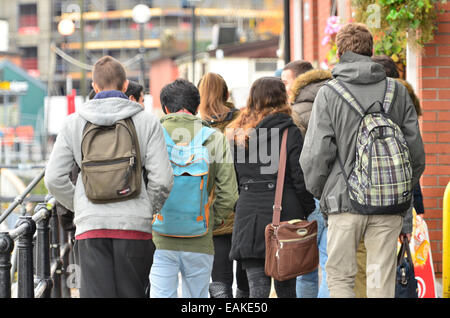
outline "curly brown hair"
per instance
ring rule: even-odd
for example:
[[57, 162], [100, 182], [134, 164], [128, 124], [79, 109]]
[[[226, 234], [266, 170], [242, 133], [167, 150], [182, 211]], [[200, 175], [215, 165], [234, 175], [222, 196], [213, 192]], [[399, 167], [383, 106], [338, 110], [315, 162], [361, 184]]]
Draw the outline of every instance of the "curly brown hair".
[[345, 52], [350, 51], [357, 54], [368, 56], [372, 56], [373, 52], [373, 37], [371, 33], [365, 24], [359, 23], [347, 23], [343, 28], [339, 30], [336, 36], [336, 40], [338, 55], [342, 56]]
[[288, 102], [288, 96], [283, 82], [278, 77], [263, 77], [254, 82], [250, 90], [249, 97], [247, 101], [247, 106], [243, 109], [238, 117], [231, 124], [227, 126], [226, 134], [229, 139], [233, 139], [238, 144], [246, 144], [248, 141], [250, 129], [254, 128], [266, 117], [273, 114], [282, 113], [290, 115], [292, 114], [292, 109]]

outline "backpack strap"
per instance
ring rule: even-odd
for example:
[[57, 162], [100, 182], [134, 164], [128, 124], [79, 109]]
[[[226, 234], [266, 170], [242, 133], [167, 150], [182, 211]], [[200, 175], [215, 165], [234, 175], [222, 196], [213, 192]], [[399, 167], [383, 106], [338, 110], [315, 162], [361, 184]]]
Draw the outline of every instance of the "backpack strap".
[[175, 143], [174, 142], [165, 128], [166, 127], [163, 127], [163, 131], [166, 144], [168, 145], [175, 146]]
[[391, 106], [394, 102], [396, 98], [397, 94], [397, 82], [394, 78], [386, 77], [386, 87], [385, 96], [383, 102], [383, 108], [385, 112], [385, 113], [389, 114], [391, 111]]
[[342, 98], [346, 101], [349, 106], [353, 109], [362, 117], [364, 117], [366, 112], [351, 93], [344, 85], [342, 82], [334, 78], [326, 83], [324, 84], [326, 85], [332, 89]]
[[206, 141], [215, 131], [215, 130], [209, 127], [202, 127], [202, 128], [195, 136], [191, 141], [190, 144], [190, 146], [199, 146], [203, 145]]
[[[345, 86], [342, 82], [336, 79], [332, 79], [325, 84], [331, 88], [340, 96], [360, 115], [364, 117], [367, 111], [364, 110], [353, 95]], [[386, 77], [386, 85], [385, 94], [382, 105], [384, 112], [388, 114], [391, 112], [391, 106], [394, 102], [396, 98], [397, 92], [397, 81], [392, 78]], [[373, 106], [373, 105], [377, 103], [381, 104], [381, 102], [374, 102], [369, 109]]]

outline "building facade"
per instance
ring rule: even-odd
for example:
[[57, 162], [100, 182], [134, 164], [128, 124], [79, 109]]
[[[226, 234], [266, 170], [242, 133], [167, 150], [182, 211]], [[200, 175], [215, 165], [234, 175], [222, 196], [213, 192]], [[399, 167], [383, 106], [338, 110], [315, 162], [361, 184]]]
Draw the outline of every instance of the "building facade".
[[[68, 86], [79, 90], [81, 78], [90, 83], [90, 69], [83, 71], [79, 63], [70, 63], [59, 55], [53, 58], [52, 44], [76, 61], [92, 66], [99, 57], [110, 54], [125, 64], [129, 78], [138, 81], [143, 66], [136, 57], [141, 47], [145, 47], [145, 76], [146, 90], [149, 90], [149, 61], [156, 59], [165, 54], [186, 53], [190, 51], [192, 40], [192, 12], [189, 0], [29, 0], [0, 0], [0, 18], [9, 22], [9, 46], [11, 50], [22, 52], [22, 66], [33, 76], [45, 82], [51, 81], [50, 95], [65, 95]], [[196, 46], [198, 51], [205, 50], [213, 41], [213, 25], [230, 24], [236, 28], [236, 41], [244, 42], [265, 39], [279, 34], [282, 26], [282, 0], [204, 0], [195, 2]], [[140, 40], [139, 27], [132, 19], [132, 8], [138, 4], [145, 4], [151, 8], [151, 19], [144, 27], [143, 41]], [[58, 32], [58, 23], [65, 18], [70, 18], [75, 24], [75, 33], [65, 37]], [[80, 27], [84, 24], [83, 37]], [[88, 92], [91, 86], [87, 83]]]

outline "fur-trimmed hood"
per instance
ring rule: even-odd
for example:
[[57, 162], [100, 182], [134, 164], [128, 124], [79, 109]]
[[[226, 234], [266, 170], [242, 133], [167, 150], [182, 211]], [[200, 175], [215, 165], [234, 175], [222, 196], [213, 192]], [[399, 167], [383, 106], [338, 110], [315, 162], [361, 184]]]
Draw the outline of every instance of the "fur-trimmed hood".
[[[322, 85], [310, 85], [312, 84], [321, 82], [332, 79], [332, 75], [330, 71], [318, 69], [314, 69], [300, 75], [295, 79], [291, 87], [290, 93], [291, 99], [293, 103], [308, 102], [314, 102], [315, 97], [318, 91]], [[303, 89], [307, 87], [309, 89]]]

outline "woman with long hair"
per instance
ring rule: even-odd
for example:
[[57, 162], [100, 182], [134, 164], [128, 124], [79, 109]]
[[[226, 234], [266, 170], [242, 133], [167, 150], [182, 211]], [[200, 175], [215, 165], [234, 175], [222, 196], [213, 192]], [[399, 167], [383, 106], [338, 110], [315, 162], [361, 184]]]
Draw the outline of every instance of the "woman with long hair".
[[[198, 86], [201, 100], [199, 107], [199, 111], [201, 118], [209, 123], [212, 127], [220, 129], [223, 133], [225, 127], [238, 116], [239, 110], [235, 108], [233, 104], [228, 102], [229, 94], [228, 88], [226, 82], [219, 74], [213, 73], [207, 73], [201, 79]], [[213, 298], [233, 298], [232, 287], [234, 279], [233, 268], [233, 261], [229, 259], [229, 254], [231, 246], [231, 236], [234, 220], [234, 211], [224, 222], [222, 226], [213, 231], [213, 238], [215, 254], [209, 289], [210, 296]], [[246, 274], [238, 262], [236, 268], [236, 298], [247, 298], [249, 292]], [[210, 196], [210, 202], [215, 199], [214, 188]]]
[[[291, 116], [292, 110], [289, 104], [285, 86], [279, 78], [271, 77], [265, 77], [255, 81], [251, 88], [246, 108], [242, 110], [238, 118], [227, 127], [226, 134], [232, 145], [240, 195], [236, 205], [230, 258], [241, 262], [243, 267], [246, 271], [250, 289], [250, 298], [265, 298], [269, 297], [271, 286], [271, 277], [266, 276], [264, 271], [265, 255], [265, 241], [264, 234], [265, 228], [272, 220], [281, 138], [284, 130], [288, 129], [287, 146], [287, 157], [282, 206], [281, 221], [296, 219], [305, 219], [315, 208], [315, 203], [312, 195], [306, 190], [302, 171], [299, 162], [303, 141], [301, 132], [293, 121]], [[296, 278], [281, 282], [275, 280], [275, 290], [278, 298], [296, 298]]]

